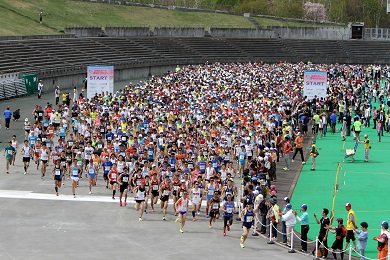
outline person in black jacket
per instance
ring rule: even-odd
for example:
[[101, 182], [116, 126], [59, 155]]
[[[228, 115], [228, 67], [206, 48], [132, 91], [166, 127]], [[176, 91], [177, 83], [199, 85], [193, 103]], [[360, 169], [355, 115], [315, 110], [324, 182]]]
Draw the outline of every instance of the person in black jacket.
[[20, 118], [20, 109], [18, 109], [14, 111], [13, 114], [13, 121], [18, 121]]

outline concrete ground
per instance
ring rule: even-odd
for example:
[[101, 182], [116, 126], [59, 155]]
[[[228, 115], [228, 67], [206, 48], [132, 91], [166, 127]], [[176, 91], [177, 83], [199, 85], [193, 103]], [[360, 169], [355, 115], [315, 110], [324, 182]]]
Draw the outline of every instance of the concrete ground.
[[[106, 189], [100, 176], [92, 195], [88, 195], [87, 180], [82, 178], [76, 192], [78, 198], [73, 198], [69, 179], [65, 182], [65, 186], [60, 189], [60, 197], [55, 197], [53, 180], [50, 174], [41, 180], [39, 172], [32, 163], [28, 174], [24, 176], [20, 153], [18, 154], [15, 166], [11, 166], [9, 175], [5, 174], [5, 161], [3, 156], [0, 160], [0, 237], [0, 259], [128, 259], [136, 257], [143, 259], [198, 259], [204, 257], [211, 257], [215, 259], [258, 259], [259, 257], [267, 259], [308, 259], [308, 256], [299, 253], [289, 254], [286, 247], [278, 245], [268, 245], [266, 237], [249, 237], [243, 250], [240, 246], [241, 225], [236, 220], [226, 237], [222, 236], [223, 221], [221, 219], [216, 222], [213, 229], [208, 228], [204, 212], [193, 223], [190, 215], [183, 234], [179, 233], [179, 224], [174, 222], [175, 218], [172, 208], [170, 204], [167, 221], [162, 221], [162, 212], [159, 208], [155, 213], [144, 215], [142, 223], [138, 221], [138, 214], [135, 210], [133, 200], [125, 207], [119, 207], [118, 200], [112, 201], [110, 191]], [[15, 134], [20, 144], [23, 140], [23, 118], [28, 117], [32, 119], [31, 111], [36, 104], [44, 105], [48, 102], [54, 102], [54, 93], [45, 93], [39, 101], [35, 95], [1, 102], [0, 108], [4, 109], [8, 105], [13, 109], [20, 108], [22, 117], [20, 122], [11, 122], [11, 130], [0, 129], [1, 155], [7, 141]], [[280, 181], [286, 191], [290, 188], [291, 180], [283, 182], [283, 176], [279, 176]], [[296, 172], [290, 172], [292, 180]], [[47, 169], [52, 169], [52, 163]], [[285, 195], [279, 194], [281, 198]]]

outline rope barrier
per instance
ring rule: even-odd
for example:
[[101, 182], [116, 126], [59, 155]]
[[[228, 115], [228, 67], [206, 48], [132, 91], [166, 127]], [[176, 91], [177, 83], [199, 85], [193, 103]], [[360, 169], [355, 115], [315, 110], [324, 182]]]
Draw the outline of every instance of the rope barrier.
[[340, 251], [335, 251], [331, 248], [329, 248], [325, 247], [323, 243], [321, 242], [323, 241], [318, 241], [326, 250], [333, 253], [340, 254], [345, 252], [351, 248], [351, 246], [347, 249]]
[[380, 260], [377, 258], [371, 258], [361, 255], [357, 250], [356, 252], [355, 248], [352, 248], [352, 252], [353, 250], [360, 258], [364, 257], [365, 260]]
[[293, 233], [301, 242], [305, 242], [307, 244], [312, 244], [317, 242], [315, 241], [305, 241], [300, 238], [294, 231]]
[[271, 221], [270, 225], [275, 228], [275, 229], [277, 232], [278, 233], [282, 235], [286, 235], [286, 236], [291, 234], [291, 232], [287, 233], [286, 233], [281, 232], [278, 230], [277, 229], [272, 223]]
[[257, 221], [264, 227], [268, 227], [272, 224], [266, 225], [265, 225], [259, 220], [258, 216], [255, 216], [255, 223]]

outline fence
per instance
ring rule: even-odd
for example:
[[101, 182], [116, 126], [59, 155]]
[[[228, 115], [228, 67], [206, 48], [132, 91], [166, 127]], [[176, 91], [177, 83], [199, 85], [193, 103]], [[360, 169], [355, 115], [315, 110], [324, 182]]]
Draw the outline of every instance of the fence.
[[10, 80], [4, 81], [0, 83], [0, 100], [23, 96], [23, 95], [27, 95], [27, 91], [23, 79], [17, 79], [13, 80]]
[[389, 40], [390, 42], [390, 29], [388, 28], [364, 28], [363, 33], [363, 39], [368, 40]]

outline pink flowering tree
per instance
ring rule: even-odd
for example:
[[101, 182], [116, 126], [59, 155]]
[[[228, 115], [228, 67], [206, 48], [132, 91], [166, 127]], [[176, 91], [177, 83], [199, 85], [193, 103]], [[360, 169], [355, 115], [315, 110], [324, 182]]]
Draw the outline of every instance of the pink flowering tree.
[[324, 22], [328, 20], [327, 15], [327, 11], [324, 5], [320, 3], [305, 2], [303, 6], [305, 13], [304, 19], [312, 20], [320, 22]]

